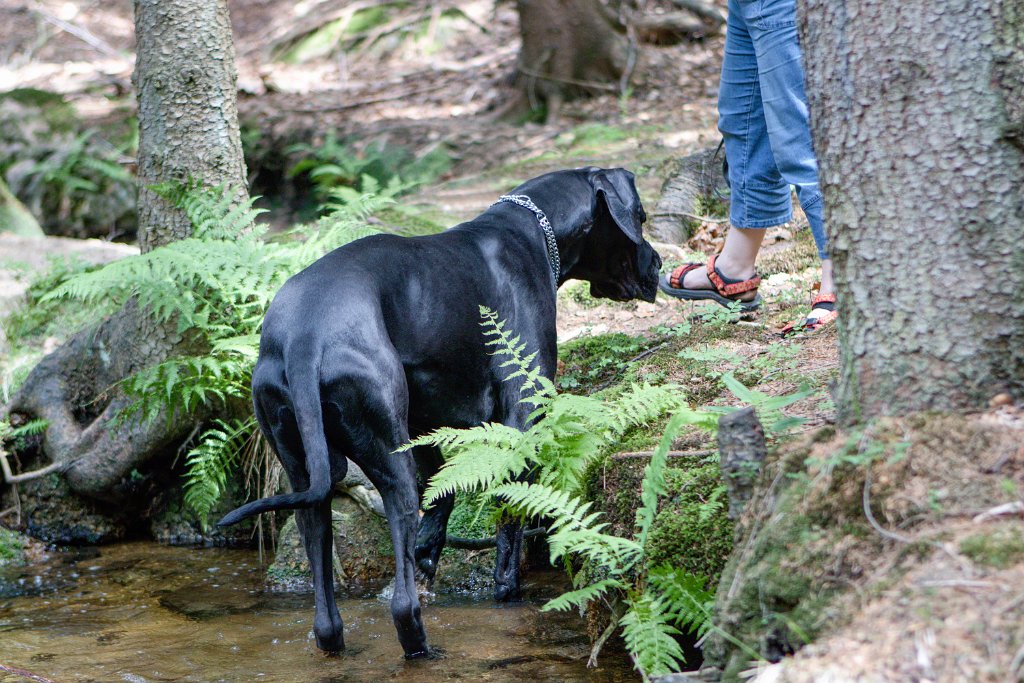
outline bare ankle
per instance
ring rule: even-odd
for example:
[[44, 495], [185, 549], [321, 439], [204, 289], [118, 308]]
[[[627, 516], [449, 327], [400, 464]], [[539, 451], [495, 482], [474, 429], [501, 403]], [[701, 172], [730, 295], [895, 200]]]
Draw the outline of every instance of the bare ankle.
[[756, 270], [753, 263], [743, 263], [731, 260], [723, 254], [717, 259], [715, 264], [717, 269], [727, 278], [731, 280], [746, 280], [756, 276]]

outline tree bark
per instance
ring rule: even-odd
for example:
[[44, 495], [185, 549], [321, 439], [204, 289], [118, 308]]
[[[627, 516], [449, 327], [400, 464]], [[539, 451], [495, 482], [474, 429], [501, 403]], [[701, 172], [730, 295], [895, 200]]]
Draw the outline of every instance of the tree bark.
[[140, 245], [143, 252], [188, 236], [192, 230], [187, 218], [150, 189], [152, 184], [193, 179], [210, 186], [226, 185], [235, 188], [242, 200], [245, 196], [245, 171], [239, 131], [236, 101], [237, 70], [226, 0], [135, 0], [135, 16], [137, 43], [137, 61], [133, 80], [138, 96], [140, 137], [138, 158]]
[[604, 91], [621, 92], [635, 61], [635, 50], [627, 36], [625, 26], [598, 0], [517, 0], [522, 44], [519, 62], [519, 86], [533, 110], [546, 103], [549, 120], [557, 119], [563, 100]]
[[860, 0], [801, 0], [799, 26], [805, 61], [808, 97], [838, 288], [842, 352], [836, 404], [844, 421], [915, 410], [980, 408], [990, 396], [1008, 390], [1020, 396], [1024, 383], [1024, 78], [1024, 0]]
[[[136, 0], [136, 19], [138, 50], [134, 80], [138, 87], [140, 138], [139, 161], [139, 240], [143, 252], [188, 236], [192, 229], [187, 217], [148, 188], [150, 184], [193, 179], [212, 186], [222, 185], [233, 188], [241, 200], [247, 196], [236, 108], [234, 53], [225, 0]], [[130, 473], [186, 435], [203, 416], [162, 415], [147, 423], [136, 420], [118, 421], [113, 419], [129, 401], [116, 384], [136, 372], [202, 344], [192, 333], [176, 334], [173, 324], [159, 325], [131, 300], [118, 313], [78, 333], [37, 365], [4, 412], [42, 417], [49, 421], [42, 447], [50, 461], [64, 463], [67, 482], [75, 493], [102, 500], [122, 502], [130, 487], [123, 486]]]

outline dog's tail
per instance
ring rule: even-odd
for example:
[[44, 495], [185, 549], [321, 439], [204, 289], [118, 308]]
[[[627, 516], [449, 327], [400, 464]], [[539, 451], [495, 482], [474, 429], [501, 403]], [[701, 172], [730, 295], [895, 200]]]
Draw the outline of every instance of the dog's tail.
[[330, 499], [332, 486], [329, 454], [324, 430], [319, 387], [319, 368], [308, 363], [305, 367], [291, 366], [288, 373], [290, 393], [305, 455], [305, 461], [310, 483], [308, 490], [272, 496], [247, 503], [227, 514], [218, 522], [216, 526], [229, 526], [249, 517], [265, 512], [283, 509], [308, 508]]

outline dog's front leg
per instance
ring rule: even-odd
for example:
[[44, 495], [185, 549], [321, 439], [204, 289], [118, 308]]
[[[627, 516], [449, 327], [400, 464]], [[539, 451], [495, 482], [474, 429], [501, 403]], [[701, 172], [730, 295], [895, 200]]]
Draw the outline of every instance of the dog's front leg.
[[[416, 566], [430, 583], [434, 580], [441, 554], [445, 546], [448, 520], [452, 511], [455, 499], [452, 493], [435, 501], [420, 520], [415, 549]], [[424, 488], [431, 478], [445, 464], [440, 449], [433, 447], [417, 447], [413, 450], [421, 483]]]

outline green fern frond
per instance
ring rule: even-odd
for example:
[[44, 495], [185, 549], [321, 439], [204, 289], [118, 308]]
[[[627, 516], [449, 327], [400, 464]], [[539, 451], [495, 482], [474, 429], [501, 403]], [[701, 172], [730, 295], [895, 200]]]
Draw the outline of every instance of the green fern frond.
[[711, 626], [711, 612], [714, 602], [714, 594], [705, 589], [705, 579], [666, 564], [650, 569], [647, 578], [648, 584], [658, 598], [664, 612], [669, 615], [673, 623], [688, 632], [703, 636]]
[[680, 635], [680, 631], [672, 625], [672, 616], [664, 610], [665, 605], [651, 595], [643, 594], [631, 602], [630, 607], [620, 621], [626, 646], [632, 655], [637, 668], [646, 681], [655, 676], [665, 675], [679, 670], [684, 658], [682, 649], [675, 637]]
[[600, 521], [602, 513], [590, 513], [591, 503], [584, 503], [567, 491], [560, 491], [548, 486], [523, 482], [514, 482], [494, 487], [488, 491], [504, 500], [508, 506], [527, 517], [537, 516], [550, 519], [548, 540], [552, 565], [569, 554], [579, 554], [598, 565], [607, 568], [612, 575], [620, 574], [633, 566], [642, 553], [642, 547], [634, 541], [605, 533], [606, 523]]
[[457, 491], [481, 491], [516, 474], [527, 466], [528, 456], [524, 448], [524, 433], [502, 424], [486, 423], [470, 430], [442, 429], [407, 444], [406, 449], [419, 445], [435, 445], [445, 453], [446, 462], [430, 481], [424, 495], [425, 504], [431, 504], [441, 497]]
[[200, 436], [198, 445], [187, 454], [184, 495], [184, 502], [199, 518], [205, 529], [209, 514], [220, 498], [227, 486], [228, 477], [238, 456], [256, 428], [255, 419], [251, 417], [245, 420], [215, 421], [215, 426], [207, 430]]
[[587, 604], [613, 590], [625, 590], [626, 586], [620, 579], [604, 579], [597, 582], [563, 594], [549, 601], [541, 607], [541, 611], [566, 611], [573, 608], [584, 608]]

